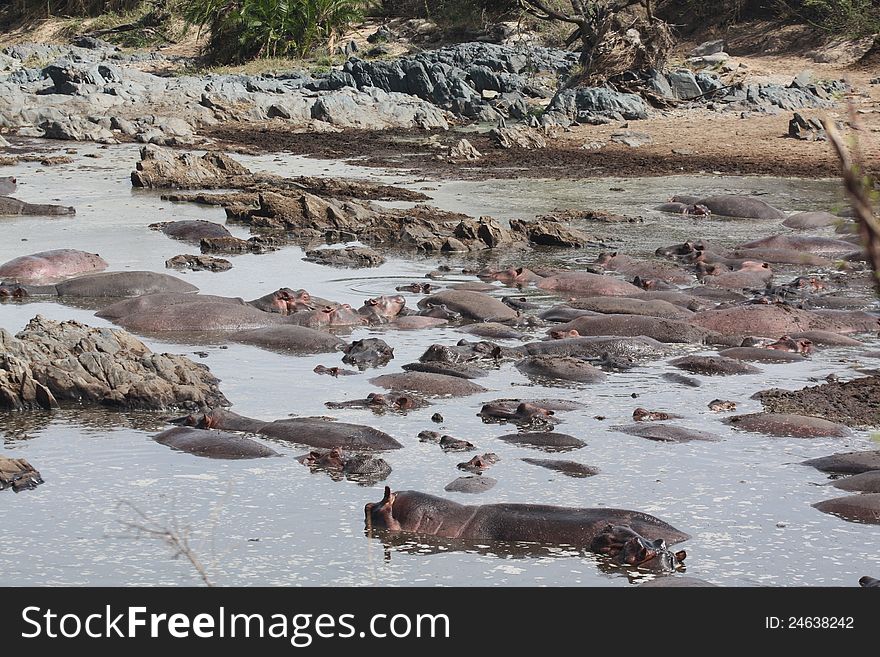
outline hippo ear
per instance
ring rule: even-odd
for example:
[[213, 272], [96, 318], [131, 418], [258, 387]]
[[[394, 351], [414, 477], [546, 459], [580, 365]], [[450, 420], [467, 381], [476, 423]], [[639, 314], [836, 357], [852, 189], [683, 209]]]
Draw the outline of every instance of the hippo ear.
[[662, 550], [666, 549], [666, 544], [664, 539], [660, 538], [658, 538], [652, 542], [652, 546], [658, 550]]
[[681, 551], [676, 552], [674, 556], [678, 562], [684, 562], [687, 556], [687, 554], [685, 550], [681, 550]]
[[393, 497], [392, 492], [390, 486], [384, 486], [384, 496], [380, 503], [381, 504], [389, 504], [393, 502]]

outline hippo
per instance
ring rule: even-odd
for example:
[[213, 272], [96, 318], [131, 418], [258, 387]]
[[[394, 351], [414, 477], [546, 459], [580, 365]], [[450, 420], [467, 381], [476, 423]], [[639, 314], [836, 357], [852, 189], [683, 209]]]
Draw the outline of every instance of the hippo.
[[821, 267], [831, 267], [834, 263], [828, 258], [814, 254], [792, 249], [764, 248], [751, 248], [749, 249], [735, 249], [731, 254], [738, 259], [742, 258], [744, 262], [751, 261], [759, 261], [774, 264], [790, 264]]
[[811, 505], [815, 508], [825, 513], [836, 515], [848, 521], [870, 524], [880, 524], [880, 493], [864, 493], [850, 496], [835, 498]]
[[651, 411], [641, 407], [634, 409], [632, 416], [634, 421], [641, 422], [666, 421], [672, 419], [680, 419], [682, 416], [662, 411]]
[[737, 360], [722, 356], [692, 356], [681, 357], [668, 361], [670, 365], [691, 373], [705, 375], [725, 375], [752, 374], [761, 373], [760, 369]]
[[274, 325], [266, 327], [235, 332], [227, 338], [232, 341], [256, 346], [275, 351], [298, 354], [328, 353], [342, 350], [347, 345], [344, 341], [330, 333], [296, 325]]
[[580, 317], [593, 316], [600, 314], [594, 311], [575, 308], [568, 304], [561, 304], [541, 312], [537, 317], [543, 321], [562, 323], [566, 323], [571, 321]]
[[448, 492], [455, 492], [469, 494], [479, 494], [488, 491], [497, 484], [497, 480], [483, 475], [462, 476], [445, 485], [444, 490]]
[[85, 275], [63, 281], [55, 285], [27, 288], [30, 294], [36, 296], [52, 296], [82, 298], [113, 298], [136, 297], [161, 293], [174, 293], [185, 294], [197, 292], [199, 288], [179, 278], [166, 274], [147, 271], [122, 271], [118, 272], [104, 272]]
[[537, 404], [522, 402], [517, 405], [515, 409], [511, 410], [510, 406], [506, 404], [490, 403], [484, 404], [478, 416], [482, 418], [484, 422], [510, 422], [519, 426], [547, 426], [555, 423], [553, 416], [555, 411], [543, 407]]
[[492, 280], [501, 282], [506, 285], [521, 285], [526, 284], [540, 280], [542, 277], [529, 269], [522, 267], [517, 267], [504, 270], [482, 272], [477, 275], [484, 280]]
[[327, 450], [313, 450], [295, 459], [301, 463], [307, 466], [314, 471], [318, 470], [326, 472], [335, 480], [339, 481], [343, 477], [364, 483], [371, 484], [386, 479], [392, 472], [390, 465], [382, 458], [371, 455], [348, 455], [340, 448], [334, 448]]
[[91, 273], [102, 272], [109, 264], [97, 254], [71, 249], [57, 249], [32, 254], [16, 258], [0, 265], [0, 281], [29, 285], [52, 285], [67, 279]]
[[563, 544], [586, 548], [609, 524], [629, 526], [632, 530], [653, 540], [660, 538], [673, 545], [691, 537], [656, 517], [636, 511], [606, 508], [572, 508], [532, 504], [496, 504], [476, 506], [467, 506], [417, 491], [401, 491], [394, 493], [386, 485], [383, 500], [365, 505], [365, 523], [368, 530], [383, 529], [393, 532], [408, 532], [452, 539], [466, 539], [488, 541], [530, 542], [549, 544]]
[[395, 391], [411, 391], [431, 396], [465, 396], [487, 391], [484, 387], [462, 378], [440, 374], [421, 372], [407, 372], [382, 375], [369, 380], [372, 384]]
[[444, 304], [430, 302], [426, 302], [421, 308], [418, 314], [422, 317], [444, 320], [445, 321], [454, 321], [460, 319], [462, 314], [451, 310]]
[[736, 402], [730, 400], [714, 399], [706, 406], [713, 412], [724, 412], [735, 411], [737, 407]]
[[461, 290], [447, 290], [421, 299], [418, 303], [418, 307], [423, 309], [433, 305], [444, 305], [453, 312], [459, 313], [465, 318], [482, 322], [507, 322], [515, 320], [518, 316], [516, 311], [496, 298], [480, 292]]
[[465, 363], [455, 363], [436, 361], [430, 362], [419, 362], [402, 365], [402, 369], [408, 372], [423, 372], [463, 378], [464, 379], [473, 379], [487, 376], [487, 372], [479, 367]]
[[48, 204], [31, 204], [9, 196], [0, 195], [0, 216], [16, 216], [20, 215], [33, 216], [63, 216], [76, 214], [75, 208], [68, 206], [64, 206]]
[[859, 579], [859, 583], [861, 587], [866, 587], [873, 588], [875, 587], [880, 588], [880, 580], [869, 576], [864, 576]]
[[553, 276], [544, 278], [537, 283], [537, 287], [550, 291], [567, 293], [575, 295], [591, 297], [596, 296], [619, 296], [632, 297], [638, 295], [642, 290], [634, 285], [606, 275], [580, 271], [573, 271], [569, 272], [561, 272]]
[[325, 406], [332, 409], [353, 408], [368, 408], [376, 413], [383, 413], [388, 410], [404, 413], [408, 411], [428, 406], [428, 402], [418, 396], [396, 392], [384, 393], [369, 393], [365, 399], [359, 399], [340, 402], [326, 402]]
[[295, 312], [288, 317], [286, 321], [290, 323], [311, 328], [325, 328], [362, 326], [368, 323], [368, 319], [354, 311], [351, 307], [346, 304], [339, 305], [325, 305], [319, 309]]
[[521, 339], [525, 336], [523, 333], [503, 324], [495, 322], [486, 322], [482, 323], [469, 324], [457, 329], [463, 332], [480, 337], [491, 339]]
[[520, 459], [524, 462], [558, 472], [564, 475], [576, 478], [585, 478], [599, 474], [598, 468], [590, 466], [573, 461], [553, 459], [543, 459], [527, 457]]
[[498, 440], [521, 446], [533, 448], [551, 452], [556, 452], [576, 450], [587, 445], [584, 441], [569, 435], [555, 432], [531, 431], [522, 431], [517, 433], [507, 434], [498, 437]]
[[653, 210], [668, 213], [675, 214], [701, 216], [707, 216], [712, 213], [705, 205], [701, 205], [694, 203], [686, 203], [675, 201], [664, 203], [652, 208]]
[[289, 418], [268, 422], [242, 416], [229, 411], [215, 409], [206, 413], [186, 416], [173, 422], [177, 424], [204, 429], [213, 428], [228, 431], [239, 431], [258, 434], [265, 437], [320, 448], [329, 448], [338, 447], [354, 451], [379, 451], [403, 448], [403, 445], [387, 434], [367, 426], [331, 421], [321, 418]]
[[689, 321], [697, 326], [726, 335], [752, 335], [769, 336], [790, 335], [805, 331], [820, 330], [848, 333], [876, 330], [878, 323], [877, 318], [863, 313], [859, 315], [844, 314], [840, 311], [810, 311], [774, 304], [769, 305], [747, 305], [730, 308], [697, 312]]
[[378, 367], [386, 365], [394, 356], [394, 350], [383, 340], [375, 338], [368, 338], [355, 341], [343, 348], [344, 354], [342, 361], [347, 364], [354, 365], [362, 370], [372, 367]]
[[783, 413], [754, 413], [726, 418], [724, 422], [736, 428], [772, 436], [804, 438], [821, 437], [845, 437], [852, 434], [847, 427], [821, 418]]
[[720, 357], [741, 361], [745, 361], [769, 363], [784, 363], [804, 361], [807, 357], [802, 354], [761, 347], [747, 347], [733, 347], [719, 351]]
[[401, 295], [394, 295], [392, 296], [381, 296], [365, 300], [363, 305], [357, 312], [364, 317], [372, 324], [384, 324], [389, 322], [401, 314], [405, 307], [405, 298]]
[[665, 380], [690, 387], [698, 387], [702, 386], [702, 382], [696, 379], [677, 373], [672, 372], [662, 373], [661, 377]]
[[841, 479], [831, 480], [830, 485], [842, 490], [858, 492], [875, 493], [880, 493], [880, 470], [869, 471], [849, 476]]
[[829, 456], [816, 458], [801, 462], [805, 465], [811, 466], [825, 472], [835, 474], [857, 474], [880, 469], [880, 450], [868, 450], [833, 454]]
[[338, 366], [328, 367], [318, 364], [313, 370], [314, 373], [321, 375], [328, 375], [337, 378], [340, 376], [353, 376], [358, 374], [358, 372], [353, 370], [347, 370]]
[[660, 341], [641, 335], [630, 337], [599, 336], [576, 337], [527, 343], [520, 348], [525, 354], [535, 356], [545, 355], [562, 356], [574, 356], [584, 358], [598, 358], [608, 354], [612, 356], [631, 358], [637, 360], [650, 360], [665, 356], [668, 352], [666, 347]]
[[637, 276], [643, 279], [658, 279], [666, 283], [684, 284], [693, 282], [693, 275], [667, 263], [653, 261], [635, 258], [615, 253], [602, 253], [596, 258], [596, 263], [609, 271], [613, 271], [630, 276]]
[[578, 382], [579, 383], [597, 383], [605, 380], [605, 374], [599, 369], [591, 365], [583, 359], [566, 356], [530, 356], [514, 364], [516, 368], [531, 378]]
[[500, 409], [505, 408], [509, 411], [514, 411], [519, 408], [519, 405], [524, 403], [530, 406], [538, 407], [545, 410], [554, 412], [580, 410], [586, 409], [588, 405], [569, 399], [536, 399], [504, 398], [491, 401], [485, 405]]
[[770, 221], [783, 221], [786, 217], [785, 213], [763, 201], [754, 197], [737, 195], [717, 195], [698, 199], [693, 204], [706, 207], [714, 215], [737, 218], [749, 218]]
[[246, 303], [265, 312], [272, 312], [286, 315], [302, 311], [314, 310], [315, 304], [324, 305], [330, 303], [325, 300], [312, 297], [305, 289], [293, 290], [289, 288], [282, 288]]
[[281, 323], [285, 320], [281, 315], [262, 311], [245, 304], [220, 303], [208, 301], [172, 305], [158, 308], [149, 313], [126, 316], [115, 320], [117, 324], [130, 331], [151, 334], [174, 332], [238, 331], [261, 328]]
[[576, 329], [581, 336], [613, 336], [630, 337], [645, 336], [664, 343], [700, 343], [706, 341], [713, 331], [690, 322], [637, 315], [619, 314], [595, 317], [581, 317], [560, 326], [561, 330]]
[[440, 318], [429, 317], [418, 315], [409, 315], [405, 316], [397, 316], [387, 327], [402, 330], [419, 330], [429, 328], [433, 328], [447, 324], [448, 320]]
[[767, 263], [751, 261], [744, 261], [740, 270], [724, 272], [717, 274], [707, 275], [702, 278], [702, 283], [707, 286], [735, 290], [751, 288], [763, 288], [772, 280], [773, 272]]
[[571, 308], [590, 311], [603, 314], [617, 314], [640, 315], [680, 320], [691, 316], [692, 312], [669, 302], [658, 299], [637, 299], [625, 297], [587, 297], [570, 301], [567, 305]]
[[617, 425], [609, 428], [623, 433], [656, 441], [666, 442], [715, 441], [719, 440], [715, 435], [682, 427], [651, 423], [645, 423], [629, 425]]
[[230, 303], [236, 305], [242, 305], [246, 303], [244, 299], [192, 293], [169, 292], [171, 293], [157, 293], [127, 298], [104, 307], [94, 314], [98, 317], [112, 321], [129, 316], [147, 314], [168, 306], [198, 302]]
[[785, 234], [776, 234], [739, 245], [737, 249], [752, 249], [761, 248], [784, 249], [809, 252], [815, 254], [837, 256], [850, 253], [856, 250], [856, 245], [848, 241], [822, 237]]
[[793, 229], [800, 230], [806, 230], [838, 225], [843, 222], [842, 218], [827, 212], [821, 211], [798, 212], [789, 216], [782, 223], [783, 226]]
[[262, 458], [272, 456], [281, 456], [278, 452], [260, 443], [237, 434], [217, 430], [186, 427], [174, 427], [160, 433], [152, 438], [158, 443], [197, 456], [220, 459], [243, 459]]
[[204, 220], [180, 220], [176, 221], [155, 223], [148, 225], [150, 229], [157, 230], [172, 238], [197, 244], [204, 238], [214, 238], [231, 237], [231, 234], [224, 225]]
[[817, 330], [794, 333], [790, 334], [790, 337], [796, 340], [806, 339], [815, 344], [829, 346], [864, 346], [864, 342], [860, 341], [848, 336], [828, 331]]
[[457, 466], [458, 469], [479, 474], [481, 473], [500, 460], [496, 454], [490, 452], [485, 454], [472, 457], [469, 461], [460, 463]]
[[531, 302], [525, 297], [518, 297], [506, 296], [501, 298], [501, 302], [517, 311], [528, 310], [534, 310], [540, 308], [538, 304]]
[[17, 180], [15, 177], [7, 176], [0, 176], [0, 196], [7, 196], [15, 192], [17, 188]]
[[615, 525], [609, 524], [591, 541], [590, 550], [597, 553], [610, 556], [613, 562], [618, 564], [655, 569], [665, 571], [672, 571], [685, 560], [687, 555], [684, 550], [674, 553], [667, 549], [665, 542], [661, 537], [652, 541], [645, 538], [626, 525]]
[[434, 291], [434, 287], [431, 283], [412, 282], [414, 283], [398, 286], [394, 289], [399, 292], [410, 292], [418, 294], [429, 294]]

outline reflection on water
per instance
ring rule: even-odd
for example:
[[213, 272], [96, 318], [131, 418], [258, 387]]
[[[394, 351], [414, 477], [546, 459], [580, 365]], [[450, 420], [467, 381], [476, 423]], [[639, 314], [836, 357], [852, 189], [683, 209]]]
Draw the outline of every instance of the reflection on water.
[[[292, 357], [217, 339], [183, 344], [181, 336], [144, 339], [151, 348], [185, 354], [210, 367], [237, 413], [265, 419], [330, 414], [341, 421], [371, 424], [397, 438], [406, 448], [380, 455], [394, 468], [386, 483], [397, 489], [416, 489], [468, 503], [523, 502], [641, 509], [689, 532], [687, 574], [722, 585], [855, 585], [860, 576], [880, 572], [875, 527], [850, 523], [814, 510], [810, 504], [831, 497], [824, 474], [796, 464], [831, 452], [874, 448], [867, 431], [842, 439], [769, 438], [735, 431], [706, 407], [715, 397], [736, 400], [742, 413], [760, 409], [750, 394], [767, 387], [797, 388], [835, 373], [847, 378], [872, 361], [861, 357], [862, 349], [823, 349], [805, 362], [760, 366], [761, 373], [723, 378], [700, 377], [702, 388], [684, 388], [661, 378], [669, 369], [662, 360], [609, 376], [602, 385], [553, 388], [533, 384], [508, 363], [479, 380], [489, 391], [463, 399], [439, 399], [423, 410], [376, 415], [366, 409], [327, 410], [323, 402], [362, 399], [377, 389], [367, 380], [416, 359], [430, 343], [474, 338], [453, 328], [394, 332], [379, 328], [355, 328], [350, 338], [382, 337], [395, 348], [395, 359], [383, 369], [337, 379], [312, 373], [315, 365], [339, 365], [340, 354]], [[158, 540], [132, 536], [129, 525], [143, 513], [154, 523], [182, 530], [213, 581], [222, 585], [562, 585], [625, 586], [654, 575], [612, 566], [600, 557], [557, 546], [452, 545], [413, 536], [364, 536], [363, 505], [380, 498], [382, 490], [314, 473], [293, 458], [307, 450], [277, 441], [271, 445], [286, 457], [256, 461], [218, 461], [176, 452], [151, 440], [170, 414], [68, 409], [54, 413], [13, 413], [0, 416], [4, 454], [28, 459], [47, 483], [24, 493], [0, 492], [5, 547], [0, 555], [0, 585], [200, 585], [199, 574]], [[677, 192], [763, 191], [765, 200], [788, 209], [831, 209], [841, 201], [836, 182], [694, 176], [637, 180], [445, 182], [436, 184], [435, 201], [446, 209], [511, 218], [548, 212], [557, 207], [609, 210], [644, 216], [644, 223], [576, 226], [629, 253], [649, 253], [657, 246], [699, 236], [726, 246], [768, 231], [755, 223], [659, 215], [648, 208]], [[161, 202], [157, 193], [131, 190], [128, 177], [136, 159], [137, 148], [76, 145], [80, 153], [101, 152], [93, 167], [21, 165], [3, 171], [22, 180], [20, 198], [44, 202], [44, 189], [78, 208], [75, 218], [4, 218], [0, 260], [51, 248], [80, 248], [102, 254], [114, 269], [162, 269], [166, 259], [194, 248], [146, 228], [155, 221], [191, 218], [223, 221], [221, 209]], [[253, 298], [284, 285], [359, 306], [366, 297], [390, 293], [438, 266], [472, 269], [488, 263], [543, 264], [592, 261], [598, 246], [573, 252], [517, 251], [440, 258], [392, 257], [379, 268], [350, 272], [304, 262], [299, 247], [267, 254], [235, 256], [231, 272], [180, 274], [207, 293]], [[585, 408], [557, 414], [557, 430], [583, 439], [588, 445], [564, 457], [600, 468], [595, 477], [576, 479], [520, 461], [541, 452], [496, 440], [513, 427], [482, 423], [476, 415], [485, 401], [514, 396], [566, 398], [582, 402]], [[480, 496], [442, 492], [464, 458], [416, 438], [426, 428], [468, 440], [502, 459], [487, 472], [499, 483]], [[680, 414], [680, 425], [717, 434], [719, 443], [660, 444], [610, 430], [611, 425], [628, 423], [636, 405]], [[29, 303], [0, 303], [0, 327], [15, 332], [36, 314], [109, 326], [88, 307], [39, 298]], [[312, 174], [321, 168], [390, 182], [402, 177], [295, 157], [242, 158], [249, 166], [291, 175]], [[548, 307], [553, 297], [532, 288], [520, 292], [499, 286], [498, 294], [525, 295]], [[676, 345], [674, 353], [711, 353], [693, 346]], [[445, 418], [440, 425], [429, 419], [437, 411]], [[248, 236], [240, 226], [230, 227], [235, 236]], [[405, 292], [408, 306], [422, 297]], [[534, 339], [541, 329], [524, 329]]]

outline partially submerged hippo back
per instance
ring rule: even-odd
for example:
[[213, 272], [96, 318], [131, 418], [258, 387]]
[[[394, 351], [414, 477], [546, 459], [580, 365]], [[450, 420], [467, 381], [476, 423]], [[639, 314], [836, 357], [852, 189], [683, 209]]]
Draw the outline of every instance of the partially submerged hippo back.
[[730, 195], [718, 195], [700, 199], [695, 203], [707, 208], [712, 214], [730, 217], [780, 221], [786, 218], [785, 213], [761, 200], [750, 196]]
[[103, 271], [109, 264], [98, 255], [74, 249], [56, 249], [19, 257], [0, 265], [0, 281], [17, 283], [27, 285], [52, 285], [73, 277]]
[[69, 206], [65, 206], [46, 204], [31, 204], [9, 196], [0, 195], [0, 216], [15, 216], [19, 215], [36, 216], [51, 216], [72, 215], [76, 213], [75, 208]]
[[106, 272], [79, 277], [59, 283], [55, 288], [59, 296], [84, 297], [133, 297], [161, 293], [190, 293], [199, 291], [197, 287], [171, 275], [147, 271], [125, 271], [121, 272]]
[[655, 517], [636, 511], [601, 508], [570, 508], [545, 505], [523, 504], [493, 504], [478, 506], [466, 506], [435, 496], [415, 491], [393, 492], [386, 486], [384, 498], [379, 503], [368, 503], [365, 507], [366, 527], [424, 534], [446, 538], [496, 541], [533, 542], [549, 544], [565, 544], [586, 547], [609, 525], [626, 525], [639, 534], [653, 540], [662, 539], [670, 545], [686, 540], [689, 536]]

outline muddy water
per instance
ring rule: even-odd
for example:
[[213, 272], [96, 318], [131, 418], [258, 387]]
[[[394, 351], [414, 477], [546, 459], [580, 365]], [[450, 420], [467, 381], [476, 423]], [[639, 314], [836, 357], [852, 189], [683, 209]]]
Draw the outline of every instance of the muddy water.
[[[269, 419], [295, 415], [332, 415], [340, 420], [370, 424], [395, 436], [406, 448], [383, 455], [395, 469], [387, 481], [394, 489], [417, 489], [471, 503], [508, 501], [640, 509], [658, 516], [694, 536], [686, 542], [688, 575], [731, 586], [855, 585], [860, 575], [880, 573], [876, 526], [853, 524], [814, 510], [811, 503], [837, 496], [824, 475], [797, 462], [832, 452], [872, 448], [869, 432], [855, 432], [851, 438], [803, 440], [765, 437], [734, 431], [706, 408], [717, 397], [739, 401], [742, 413], [760, 409], [748, 396], [766, 387], [798, 388], [832, 373], [854, 377], [856, 366], [879, 366], [859, 350], [825, 349], [803, 364], [762, 365], [760, 374], [703, 380], [701, 388], [683, 388], [660, 378], [669, 368], [661, 361], [609, 377], [601, 385], [557, 388], [534, 385], [508, 364], [479, 381], [490, 392], [463, 399], [436, 401], [431, 407], [404, 415], [375, 415], [367, 410], [327, 411], [324, 401], [360, 398], [375, 390], [367, 379], [413, 361], [433, 342], [453, 343], [466, 335], [447, 328], [415, 332], [357, 329], [351, 337], [380, 336], [395, 347], [395, 359], [384, 369], [339, 379], [313, 374], [315, 364], [338, 365], [339, 355], [288, 357], [237, 344], [184, 344], [146, 339], [152, 348], [186, 354], [211, 366], [237, 413]], [[292, 458], [306, 450], [283, 444], [271, 445], [286, 457], [253, 461], [212, 461], [169, 450], [149, 438], [163, 426], [161, 415], [69, 410], [54, 413], [0, 416], [4, 455], [27, 458], [47, 481], [35, 491], [0, 493], [4, 548], [0, 554], [0, 584], [195, 585], [201, 582], [193, 568], [158, 540], [146, 538], [133, 525], [168, 528], [186, 535], [213, 582], [225, 585], [543, 585], [627, 586], [651, 575], [609, 567], [596, 557], [563, 547], [466, 545], [364, 536], [363, 504], [380, 499], [382, 484], [367, 486], [311, 473]], [[418, 172], [379, 172], [297, 157], [241, 157], [249, 167], [289, 174], [365, 176], [428, 191], [443, 208], [503, 217], [530, 216], [560, 207], [600, 208], [645, 216], [645, 224], [580, 226], [634, 254], [695, 236], [730, 244], [760, 234], [754, 223], [697, 220], [657, 215], [647, 209], [676, 192], [762, 191], [767, 201], [788, 209], [832, 208], [842, 202], [835, 182], [707, 176], [640, 180], [460, 182], [424, 182]], [[46, 168], [34, 164], [3, 169], [24, 181], [17, 196], [31, 202], [57, 198], [78, 208], [76, 218], [1, 218], [0, 260], [51, 248], [81, 248], [101, 253], [114, 269], [162, 269], [165, 258], [194, 249], [146, 228], [150, 222], [184, 218], [223, 219], [223, 211], [162, 202], [154, 192], [132, 191], [128, 177], [137, 157], [135, 147], [79, 146], [80, 153], [98, 153], [101, 159], [77, 157], [75, 164]], [[289, 247], [273, 254], [236, 256], [230, 272], [180, 274], [206, 292], [254, 298], [280, 286], [305, 287], [315, 294], [355, 304], [421, 277], [440, 260], [392, 257], [383, 267], [353, 272], [303, 263], [301, 249]], [[561, 414], [558, 430], [584, 439], [587, 447], [555, 456], [598, 466], [601, 475], [574, 480], [520, 461], [547, 454], [496, 440], [512, 426], [482, 424], [476, 414], [485, 400], [510, 396], [561, 397], [584, 402], [585, 410]], [[473, 454], [448, 454], [415, 438], [422, 429], [439, 429], [502, 457], [487, 473], [498, 485], [479, 497], [443, 492], [443, 487], [462, 473], [455, 466]], [[661, 444], [615, 432], [609, 426], [628, 422], [636, 405], [681, 414], [680, 425], [717, 434], [717, 443]], [[48, 302], [0, 305], [0, 327], [17, 332], [34, 314], [107, 326], [89, 310]], [[529, 261], [593, 260], [598, 248], [569, 253], [539, 252], [527, 254]], [[441, 426], [429, 421], [435, 411], [445, 418]]]

